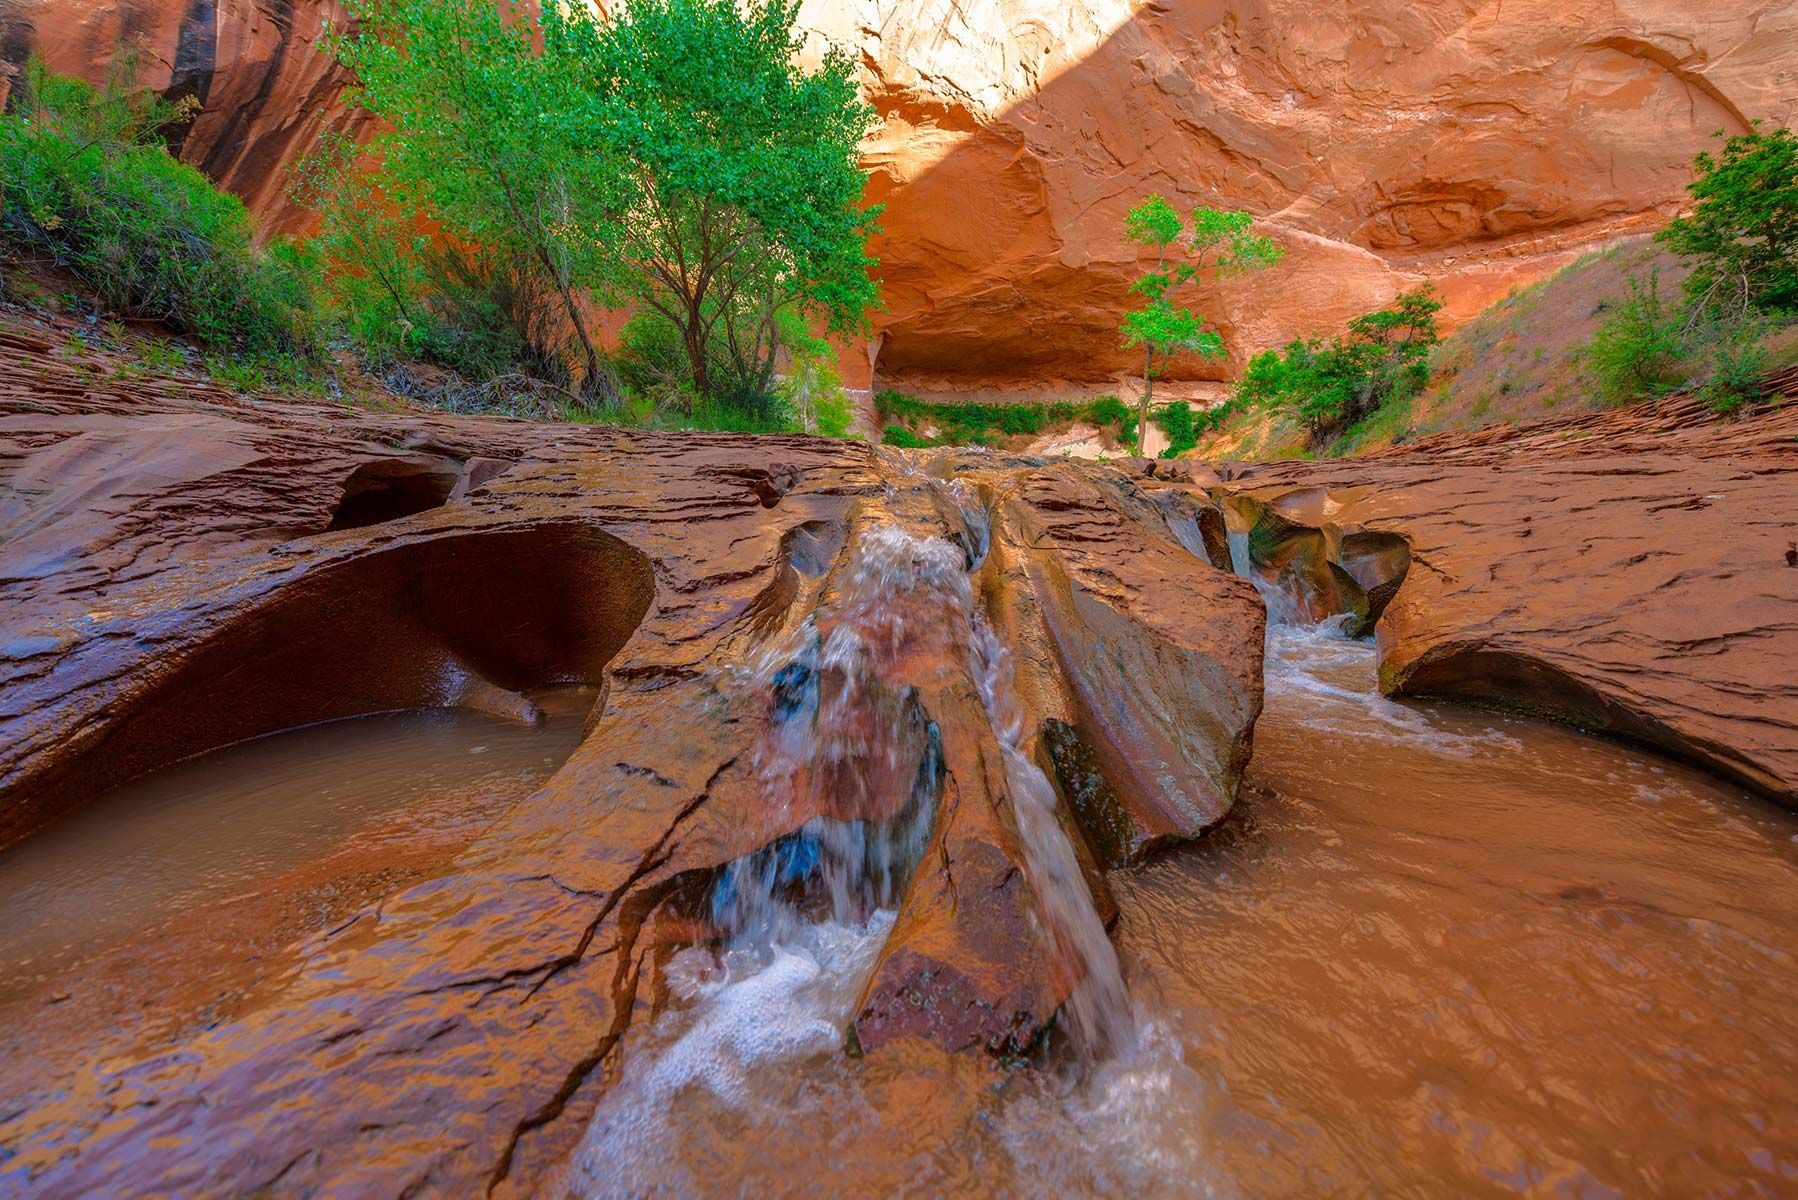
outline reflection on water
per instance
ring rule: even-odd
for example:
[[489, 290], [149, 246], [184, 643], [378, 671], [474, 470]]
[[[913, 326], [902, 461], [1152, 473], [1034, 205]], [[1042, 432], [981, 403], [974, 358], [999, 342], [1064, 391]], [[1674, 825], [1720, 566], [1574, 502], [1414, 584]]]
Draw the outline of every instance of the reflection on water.
[[1209, 1173], [1234, 1193], [1288, 1195], [1372, 1191], [1382, 1194], [1755, 1195], [1798, 1192], [1798, 1024], [1790, 1006], [1798, 966], [1798, 819], [1679, 766], [1556, 728], [1391, 703], [1375, 695], [1373, 648], [1313, 631], [1275, 628], [1270, 643], [1267, 715], [1258, 728], [1245, 817], [1215, 842], [1152, 866], [1121, 888], [1123, 944], [1157, 980], [1184, 1032], [1188, 1063], [1209, 1082], [1210, 1102], [1195, 1122], [1209, 1148]]
[[[622, 1080], [558, 1195], [1418, 1196], [1798, 1195], [1798, 819], [1680, 766], [1554, 727], [1387, 701], [1376, 695], [1374, 649], [1319, 629], [1270, 632], [1267, 707], [1240, 813], [1208, 842], [1112, 878], [1125, 914], [1116, 933], [1137, 1015], [1135, 1042], [1089, 1073], [1006, 1069], [919, 1045], [893, 1045], [863, 1060], [846, 1056], [823, 1030], [842, 1019], [842, 989], [823, 981], [856, 978], [855, 937], [788, 948], [753, 988], [714, 974], [682, 1010], [626, 1039]], [[726, 1087], [681, 1062], [710, 1045], [728, 1047]]]
[[380, 843], [426, 839], [477, 816], [493, 817], [492, 802], [516, 800], [549, 775], [572, 752], [597, 692], [589, 688], [560, 688], [537, 696], [548, 720], [533, 727], [464, 710], [422, 710], [366, 716], [284, 732], [223, 749], [121, 786], [0, 854], [0, 1001], [20, 993], [89, 954], [203, 904], [232, 898], [331, 851], [353, 837]]

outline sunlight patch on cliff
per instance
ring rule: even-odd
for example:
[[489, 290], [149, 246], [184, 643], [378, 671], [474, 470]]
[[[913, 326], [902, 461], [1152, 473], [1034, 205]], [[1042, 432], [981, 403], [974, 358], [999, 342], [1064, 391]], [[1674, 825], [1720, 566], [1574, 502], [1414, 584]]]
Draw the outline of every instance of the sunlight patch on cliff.
[[1032, 96], [1063, 73], [1079, 65], [1136, 16], [1144, 0], [1102, 0], [1076, 5], [1054, 0], [804, 0], [798, 23], [809, 32], [807, 57], [821, 57], [828, 44], [850, 47], [860, 57], [865, 95], [882, 115], [884, 125], [870, 136], [867, 149], [906, 178], [926, 171], [948, 156], [982, 124]]

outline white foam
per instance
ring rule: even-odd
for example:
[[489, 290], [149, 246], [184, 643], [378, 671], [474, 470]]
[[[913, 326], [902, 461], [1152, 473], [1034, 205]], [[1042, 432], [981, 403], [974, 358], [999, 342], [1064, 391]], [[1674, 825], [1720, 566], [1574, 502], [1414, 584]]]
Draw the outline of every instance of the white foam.
[[635, 1197], [681, 1189], [673, 1153], [677, 1138], [667, 1121], [675, 1099], [690, 1089], [701, 1089], [726, 1108], [743, 1111], [755, 1102], [757, 1073], [841, 1051], [847, 1019], [895, 919], [892, 910], [881, 910], [860, 926], [828, 922], [810, 926], [763, 954], [739, 949], [717, 959], [709, 950], [687, 949], [674, 956], [667, 969], [670, 989], [681, 1002], [649, 1031], [627, 1041], [623, 1079], [603, 1097], [582, 1144], [571, 1160], [559, 1192], [588, 1198]]
[[1198, 1131], [1203, 1128], [1208, 1094], [1204, 1081], [1185, 1061], [1180, 1034], [1153, 1005], [1137, 1003], [1134, 1014], [1135, 1038], [1121, 1054], [1102, 1062], [1062, 1091], [1053, 1090], [1044, 1079], [1006, 1107], [999, 1136], [1021, 1179], [1033, 1180], [1040, 1194], [1077, 1194], [1106, 1197], [1193, 1197], [1217, 1195]]
[[1468, 757], [1482, 749], [1502, 748], [1521, 749], [1521, 743], [1495, 727], [1476, 734], [1447, 730], [1420, 708], [1386, 699], [1377, 689], [1377, 651], [1372, 641], [1347, 638], [1341, 618], [1309, 626], [1270, 624], [1267, 631], [1265, 686], [1270, 705], [1278, 703], [1284, 718], [1301, 726], [1342, 737], [1369, 740], [1400, 739], [1427, 742], [1434, 750], [1457, 757]]

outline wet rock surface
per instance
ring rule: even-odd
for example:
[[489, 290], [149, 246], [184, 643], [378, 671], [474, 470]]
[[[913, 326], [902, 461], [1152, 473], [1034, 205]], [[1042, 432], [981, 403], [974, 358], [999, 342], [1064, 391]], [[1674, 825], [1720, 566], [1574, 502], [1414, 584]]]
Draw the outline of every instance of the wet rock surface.
[[1798, 804], [1798, 569], [1792, 568], [1798, 521], [1798, 413], [1773, 406], [1736, 421], [1719, 421], [1694, 399], [1519, 428], [1500, 427], [1469, 436], [1437, 436], [1383, 453], [1343, 462], [1161, 467], [1222, 504], [1252, 559], [1251, 571], [1316, 612], [1358, 612], [1377, 621], [1382, 688], [1387, 694], [1443, 697], [1526, 711], [1655, 746], [1790, 805]]
[[[298, 942], [242, 1004], [170, 1045], [64, 1025], [53, 1073], [6, 1077], [0, 1181], [44, 1195], [528, 1193], [566, 1158], [616, 1074], [621, 1037], [663, 1002], [670, 954], [720, 937], [722, 883], [740, 863], [763, 863], [802, 891], [817, 830], [922, 824], [904, 859], [880, 866], [899, 911], [849, 1025], [862, 1054], [917, 1039], [977, 1058], [1025, 1056], [1103, 980], [1090, 940], [1115, 911], [1104, 870], [1203, 832], [1231, 810], [1260, 708], [1264, 599], [1377, 622], [1387, 688], [1520, 706], [1653, 742], [1789, 801], [1798, 771], [1798, 571], [1789, 567], [1798, 417], [1774, 410], [1720, 425], [1690, 403], [1425, 444], [1361, 461], [1260, 466], [1127, 462], [1107, 467], [975, 453], [898, 454], [816, 439], [648, 433], [241, 399], [193, 382], [99, 383], [12, 336], [0, 353], [33, 363], [0, 392], [0, 680], [0, 821], [12, 841], [109, 785], [211, 747], [308, 721], [383, 709], [458, 704], [529, 721], [527, 690], [565, 682], [604, 689], [584, 739], [562, 768], [446, 859], [422, 861], [371, 902]], [[1060, 833], [1019, 818], [1033, 788], [1049, 798]], [[342, 520], [347, 500], [394, 491], [372, 520]], [[1092, 903], [1084, 933], [1064, 920], [1068, 881]], [[1064, 834], [1064, 870], [1044, 870], [1039, 844]], [[1209, 565], [1243, 553], [1249, 580]]]
[[[287, 1192], [466, 1194], [529, 1188], [571, 1148], [615, 1068], [619, 1037], [664, 990], [657, 975], [671, 950], [715, 937], [718, 873], [817, 822], [894, 821], [927, 792], [929, 821], [854, 1030], [864, 1053], [908, 1037], [979, 1055], [1027, 1054], [1090, 973], [1046, 911], [1014, 805], [1021, 762], [1051, 762], [1040, 732], [1052, 718], [1079, 730], [1108, 763], [1173, 766], [1164, 787], [1140, 770], [1115, 788], [1132, 834], [1124, 855], [1092, 852], [1077, 820], [1062, 819], [1098, 911], [1113, 911], [1100, 868], [1162, 838], [1196, 835], [1228, 809], [1260, 696], [1261, 605], [1242, 583], [1189, 557], [1124, 476], [993, 455], [912, 461], [851, 442], [631, 432], [244, 399], [189, 381], [103, 383], [14, 336], [0, 351], [35, 364], [1, 399], [0, 827], [11, 842], [112, 785], [208, 749], [298, 724], [387, 709], [456, 704], [530, 721], [529, 689], [576, 682], [605, 689], [583, 741], [560, 770], [445, 861], [422, 862], [391, 891], [296, 945], [242, 1004], [170, 1045], [136, 1042], [130, 1029], [68, 1031], [51, 1073], [12, 1079], [0, 1121], [0, 1181], [46, 1196]], [[775, 753], [785, 723], [836, 696], [834, 732], [902, 728], [893, 763], [813, 753], [794, 769]], [[1129, 662], [1151, 663], [1166, 638], [1162, 698], [1078, 684], [1089, 636]], [[832, 644], [837, 629], [859, 655], [795, 668], [794, 647]], [[990, 677], [999, 652], [1019, 680], [996, 717]], [[1200, 632], [1174, 627], [1160, 598], [1178, 588]], [[882, 590], [857, 577], [913, 579], [925, 558], [939, 582]], [[1179, 690], [1179, 672], [1198, 667], [1206, 686]], [[873, 557], [898, 537], [898, 567]], [[875, 621], [855, 597], [881, 596]]]

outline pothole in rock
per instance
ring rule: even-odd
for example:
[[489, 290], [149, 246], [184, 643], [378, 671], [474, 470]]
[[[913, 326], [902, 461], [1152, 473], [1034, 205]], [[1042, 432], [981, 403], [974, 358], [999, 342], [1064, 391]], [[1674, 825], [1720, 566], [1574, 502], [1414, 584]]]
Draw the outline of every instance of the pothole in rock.
[[573, 522], [411, 541], [330, 564], [277, 585], [220, 618], [210, 637], [167, 652], [116, 705], [102, 733], [22, 786], [2, 834], [31, 834], [0, 850], [0, 910], [21, 915], [0, 932], [0, 1015], [0, 1027], [33, 1034], [0, 1038], [0, 1083], [51, 1075], [58, 1047], [179, 1032], [227, 1017], [288, 976], [298, 945], [444, 865], [559, 768], [581, 742], [611, 659], [641, 622], [654, 591], [646, 558], [613, 537]]
[[463, 459], [444, 455], [420, 454], [366, 462], [358, 466], [346, 480], [342, 494], [326, 531], [364, 528], [397, 520], [441, 507], [507, 470], [512, 464], [503, 460], [478, 457]]
[[16, 785], [0, 831], [0, 845], [128, 780], [210, 750], [285, 729], [371, 713], [455, 706], [531, 721], [537, 715], [526, 691], [562, 684], [600, 685], [608, 662], [643, 619], [654, 590], [645, 556], [613, 537], [575, 522], [555, 522], [525, 527], [433, 537], [384, 547], [281, 581], [216, 618], [210, 634], [188, 645], [168, 645], [154, 663], [138, 669], [100, 730]]

